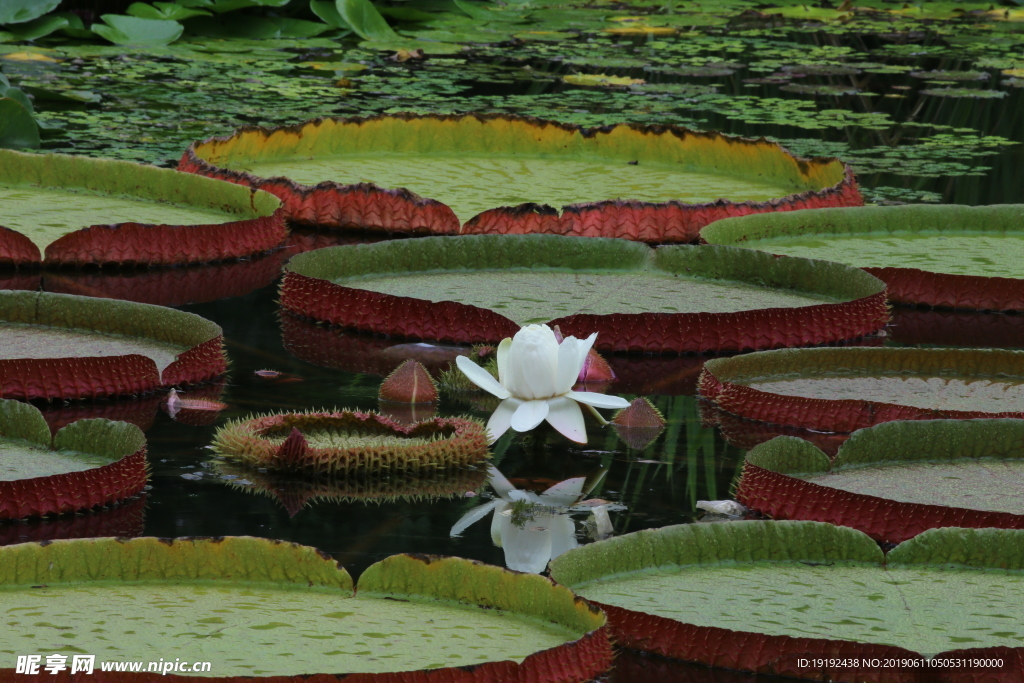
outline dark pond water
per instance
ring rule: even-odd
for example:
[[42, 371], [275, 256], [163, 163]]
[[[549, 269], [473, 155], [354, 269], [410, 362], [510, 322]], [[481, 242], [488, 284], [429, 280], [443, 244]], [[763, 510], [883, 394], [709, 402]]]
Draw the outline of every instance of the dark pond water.
[[[624, 121], [677, 122], [749, 136], [772, 135], [802, 154], [839, 154], [857, 163], [862, 184], [873, 199], [989, 204], [1021, 201], [1024, 88], [1005, 86], [1002, 100], [924, 96], [925, 82], [910, 71], [966, 69], [987, 54], [988, 89], [1013, 62], [998, 45], [985, 52], [928, 31], [901, 41], [827, 30], [737, 26], [737, 30], [697, 35], [696, 42], [581, 38], [556, 45], [479, 46], [471, 56], [397, 65], [375, 50], [313, 41], [254, 49], [255, 60], [233, 59], [230, 50], [205, 63], [196, 52], [165, 50], [154, 56], [87, 47], [70, 50], [63, 68], [7, 63], [4, 70], [16, 80], [42, 87], [92, 89], [105, 97], [101, 107], [56, 104], [42, 108], [44, 117], [65, 127], [46, 142], [48, 149], [172, 164], [188, 142], [247, 123], [288, 124], [317, 115], [362, 115], [387, 111], [511, 111], [591, 124]], [[49, 406], [52, 419], [68, 420], [94, 409], [108, 416], [127, 416], [147, 427], [152, 484], [143, 501], [67, 519], [0, 525], [0, 542], [97, 535], [201, 536], [256, 535], [315, 546], [333, 555], [356, 575], [382, 557], [401, 552], [451, 554], [504, 566], [505, 550], [492, 542], [489, 517], [453, 538], [449, 530], [468, 511], [493, 497], [481, 474], [416, 486], [400, 481], [315, 484], [222, 467], [207, 448], [218, 424], [253, 413], [324, 408], [376, 409], [380, 376], [410, 350], [399, 342], [321, 328], [279, 316], [274, 278], [284, 253], [253, 262], [126, 276], [73, 272], [45, 273], [45, 289], [173, 303], [209, 299], [213, 281], [230, 283], [219, 300], [178, 305], [222, 325], [232, 366], [225, 383], [200, 392], [228, 404], [212, 424], [198, 426], [172, 421], [157, 396], [93, 406]], [[668, 419], [664, 433], [640, 451], [627, 446], [611, 428], [588, 423], [589, 444], [574, 445], [547, 427], [498, 441], [493, 462], [517, 487], [538, 492], [569, 477], [602, 477], [587, 497], [609, 500], [614, 534], [697, 520], [696, 501], [728, 498], [745, 446], [771, 436], [734, 421], [717, 428], [714, 413], [693, 396], [703, 357], [616, 356], [609, 359], [619, 378], [602, 391], [627, 397], [648, 395]], [[857, 343], [1024, 347], [1024, 316], [975, 314], [899, 309], [886, 337]], [[755, 677], [629, 656], [618, 662], [616, 680], [750, 681]], [[611, 75], [642, 77], [662, 89], [601, 91], [569, 87], [557, 78], [588, 63]], [[861, 93], [812, 95], [789, 88], [795, 77], [776, 76], [791, 65], [856, 62], [858, 75], [801, 75], [798, 85], [853, 87]], [[352, 90], [339, 94], [328, 74], [297, 70], [297, 62], [314, 59], [361, 63], [367, 69], [346, 74]], [[438, 415], [471, 414], [486, 420], [489, 406], [445, 395]], [[0, 287], [39, 287], [37, 274], [0, 273]], [[572, 513], [579, 544], [593, 539], [590, 513]], [[680, 71], [681, 62], [690, 66], [733, 61], [720, 75]], [[306, 235], [303, 248], [349, 238]], [[254, 374], [266, 368], [284, 374], [274, 379]], [[851, 113], [848, 123], [835, 123], [835, 111]], [[863, 92], [893, 95], [869, 100]]]

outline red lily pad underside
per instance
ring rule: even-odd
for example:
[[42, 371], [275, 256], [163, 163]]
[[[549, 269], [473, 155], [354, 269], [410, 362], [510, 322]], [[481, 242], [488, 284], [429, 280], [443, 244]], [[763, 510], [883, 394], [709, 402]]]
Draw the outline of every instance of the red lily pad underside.
[[[596, 315], [580, 314], [551, 320], [565, 335], [584, 337], [598, 331], [597, 348], [604, 351], [693, 352], [736, 351], [819, 344], [859, 337], [875, 332], [889, 319], [883, 293], [850, 301], [793, 308], [776, 308], [726, 313], [652, 313]], [[411, 339], [469, 343], [494, 343], [515, 334], [520, 326], [502, 315], [486, 309], [450, 301], [433, 302], [346, 287], [287, 271], [281, 287], [281, 307], [298, 315], [347, 328]]]
[[16, 523], [7, 523], [0, 526], [0, 546], [22, 543], [49, 541], [65, 539], [107, 537], [130, 538], [141, 536], [144, 530], [146, 500], [144, 495], [140, 495], [107, 509], [93, 510], [85, 514], [66, 515], [51, 519], [39, 519]]

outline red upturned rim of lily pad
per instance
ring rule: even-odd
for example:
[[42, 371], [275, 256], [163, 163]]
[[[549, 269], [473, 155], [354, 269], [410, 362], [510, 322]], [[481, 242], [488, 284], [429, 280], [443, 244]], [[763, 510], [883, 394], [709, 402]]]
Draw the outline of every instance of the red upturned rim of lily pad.
[[49, 243], [42, 255], [38, 246], [25, 234], [3, 226], [4, 218], [0, 209], [0, 265], [29, 266], [43, 263], [49, 266], [74, 265], [165, 266], [236, 259], [272, 250], [285, 240], [288, 233], [284, 211], [277, 199], [268, 194], [177, 171], [123, 161], [56, 154], [29, 154], [0, 149], [0, 182], [42, 189], [61, 189], [144, 199], [159, 203], [186, 205], [223, 212], [226, 219], [222, 223], [193, 225], [152, 224], [132, 222], [83, 226]]
[[[98, 538], [22, 544], [0, 548], [0, 586], [10, 591], [28, 589], [34, 584], [57, 587], [62, 584], [85, 585], [100, 581], [106, 588], [145, 582], [253, 587], [282, 587], [291, 591], [316, 590], [327, 599], [334, 594], [352, 599], [412, 601], [429, 600], [517, 614], [556, 625], [580, 637], [526, 656], [522, 661], [490, 661], [466, 666], [385, 673], [315, 673], [308, 675], [230, 676], [167, 676], [171, 681], [216, 681], [276, 683], [482, 683], [500, 681], [510, 683], [578, 683], [592, 679], [612, 666], [613, 653], [604, 612], [566, 588], [540, 575], [516, 572], [463, 558], [416, 554], [392, 555], [368, 567], [356, 582], [329, 554], [311, 547], [271, 539], [231, 536], [208, 538]], [[107, 672], [97, 668], [88, 678], [100, 682], [153, 681], [153, 673]], [[12, 668], [0, 668], [0, 681], [21, 679]], [[64, 670], [52, 678], [59, 681], [79, 680]]]
[[175, 344], [187, 349], [161, 371], [152, 358], [137, 354], [85, 357], [25, 358], [0, 359], [0, 397], [28, 399], [71, 400], [141, 394], [163, 388], [203, 382], [225, 374], [227, 367], [221, 327], [197, 315], [159, 306], [107, 299], [41, 292], [19, 291], [0, 291], [0, 325], [7, 323], [136, 337]]
[[[701, 230], [701, 238], [709, 243], [743, 246], [772, 251], [773, 245], [784, 246], [787, 239], [805, 237], [828, 243], [829, 238], [858, 235], [883, 237], [895, 233], [940, 236], [947, 234], [1005, 235], [1011, 232], [1023, 237], [1024, 205], [1014, 204], [986, 206], [933, 205], [915, 205], [837, 209], [831, 208], [784, 216], [765, 216], [727, 219]], [[1024, 278], [1005, 276], [987, 276], [933, 272], [925, 268], [878, 266], [861, 261], [854, 262], [886, 283], [889, 300], [894, 303], [958, 309], [996, 311], [1024, 311]]]
[[[766, 138], [753, 140], [665, 125], [620, 124], [594, 128], [505, 114], [424, 115], [401, 113], [369, 117], [323, 118], [279, 128], [243, 127], [231, 135], [195, 142], [183, 153], [178, 169], [264, 190], [280, 197], [291, 222], [335, 227], [429, 234], [547, 234], [622, 238], [654, 243], [682, 243], [695, 241], [702, 226], [723, 218], [761, 212], [863, 205], [852, 169], [835, 158], [800, 159]], [[435, 136], [453, 147], [450, 151], [508, 149], [521, 153], [563, 154], [580, 149], [621, 159], [656, 159], [748, 174], [752, 165], [763, 164], [766, 171], [812, 189], [763, 202], [732, 202], [725, 200], [699, 204], [615, 200], [573, 204], [558, 209], [532, 203], [486, 210], [462, 224], [448, 205], [403, 189], [386, 189], [370, 183], [343, 185], [326, 180], [312, 187], [282, 177], [264, 178], [219, 166], [224, 158], [291, 153], [308, 157], [320, 143], [331, 149], [428, 151]]]
[[292, 313], [346, 328], [410, 339], [465, 343], [495, 343], [518, 332], [520, 324], [492, 310], [452, 301], [437, 302], [346, 287], [338, 281], [370, 275], [517, 269], [601, 272], [630, 276], [652, 271], [826, 295], [835, 302], [787, 308], [766, 308], [736, 312], [575, 314], [547, 322], [559, 326], [563, 334], [584, 338], [597, 331], [596, 347], [603, 351], [633, 351], [677, 353], [735, 351], [828, 343], [868, 335], [878, 331], [889, 321], [883, 283], [860, 270], [827, 262], [774, 256], [753, 250], [730, 247], [675, 245], [655, 248], [624, 240], [538, 235], [479, 235], [455, 237], [436, 237], [327, 248], [298, 255], [287, 264], [281, 288], [281, 307]]
[[146, 493], [140, 493], [132, 498], [119, 503], [86, 513], [0, 524], [0, 546], [11, 545], [30, 542], [45, 542], [57, 540], [102, 537], [133, 538], [143, 535], [145, 525]]
[[[999, 529], [932, 529], [884, 554], [875, 542], [855, 529], [805, 521], [748, 521], [714, 524], [687, 524], [644, 530], [570, 550], [551, 562], [551, 577], [585, 596], [588, 583], [639, 572], [697, 565], [718, 565], [728, 569], [756, 562], [874, 565], [883, 573], [885, 566], [929, 569], [1024, 569], [1016, 550], [1020, 531]], [[844, 640], [769, 634], [687, 623], [684, 616], [677, 620], [591, 600], [607, 613], [610, 636], [618, 646], [714, 667], [808, 680], [860, 683], [973, 683], [983, 680], [995, 683], [1016, 683], [1024, 671], [1024, 648], [994, 647], [946, 651], [933, 656], [938, 660], [967, 657], [1002, 658], [1005, 666], [984, 669], [984, 678], [977, 678], [978, 668], [927, 668], [923, 655], [902, 647]], [[873, 663], [875, 658], [905, 663], [884, 668]], [[829, 663], [804, 662], [823, 658]]]
[[[263, 467], [272, 470], [342, 475], [396, 472], [415, 474], [476, 465], [490, 457], [484, 424], [472, 418], [434, 418], [411, 424], [402, 424], [377, 413], [343, 410], [337, 411], [279, 413], [236, 420], [219, 428], [214, 438], [214, 449], [221, 456], [255, 467]], [[378, 443], [342, 443], [320, 446], [311, 443], [307, 433], [315, 430], [338, 431], [382, 438]], [[285, 437], [282, 444], [273, 442], [272, 437]]]
[[883, 465], [888, 462], [912, 464], [916, 461], [942, 461], [986, 459], [1024, 459], [1024, 422], [1010, 419], [978, 419], [917, 422], [891, 422], [857, 431], [839, 447], [835, 457], [831, 458], [815, 445], [797, 437], [781, 436], [756, 446], [747, 453], [736, 492], [737, 500], [748, 507], [776, 519], [819, 521], [857, 529], [881, 542], [900, 543], [929, 529], [947, 527], [1024, 529], [1024, 515], [940, 505], [906, 502], [828, 487], [800, 479], [800, 475], [825, 474], [848, 466]]
[[20, 440], [41, 448], [82, 452], [107, 460], [107, 464], [78, 471], [10, 480], [0, 480], [0, 521], [71, 513], [116, 503], [139, 494], [147, 483], [148, 473], [145, 438], [140, 429], [128, 423], [99, 419], [81, 420], [61, 428], [51, 437], [50, 430], [40, 411], [32, 405], [12, 400], [0, 399], [0, 439]]
[[826, 399], [778, 394], [753, 388], [743, 382], [804, 375], [842, 378], [862, 376], [920, 376], [931, 377], [952, 376], [961, 367], [969, 370], [957, 374], [980, 378], [1018, 377], [1024, 380], [1024, 352], [998, 349], [942, 349], [838, 347], [807, 349], [784, 349], [709, 360], [705, 365], [698, 383], [700, 395], [713, 401], [722, 410], [750, 420], [828, 432], [846, 433], [890, 421], [912, 420], [997, 418], [1024, 418], [1023, 412], [998, 412], [931, 409], [862, 399]]

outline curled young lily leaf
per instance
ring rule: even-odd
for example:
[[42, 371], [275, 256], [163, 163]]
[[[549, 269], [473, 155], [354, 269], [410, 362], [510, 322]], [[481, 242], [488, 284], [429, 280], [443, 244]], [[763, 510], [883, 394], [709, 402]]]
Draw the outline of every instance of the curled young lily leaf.
[[821, 521], [858, 529], [879, 541], [899, 543], [926, 530], [939, 527], [1000, 528], [1024, 529], [1024, 501], [1019, 494], [1024, 473], [1024, 420], [992, 419], [891, 422], [858, 431], [842, 444], [832, 460], [809, 442], [791, 437], [779, 437], [752, 449], [747, 455], [736, 499], [771, 518]]
[[[873, 540], [857, 530], [814, 522], [772, 521], [738, 521], [715, 524], [690, 524], [647, 530], [576, 548], [552, 561], [551, 576], [605, 609], [615, 641], [622, 646], [715, 667], [804, 679], [848, 683], [912, 683], [924, 680], [930, 658], [943, 664], [941, 681], [975, 681], [973, 664], [957, 658], [995, 657], [999, 664], [985, 670], [985, 680], [1007, 683], [1019, 680], [1024, 668], [1016, 630], [1006, 626], [1024, 618], [1024, 609], [1016, 599], [998, 599], [998, 608], [978, 609], [1008, 589], [1015, 592], [1024, 574], [1024, 531], [999, 529], [933, 529], [897, 546], [885, 556]], [[883, 670], [873, 664], [874, 658], [894, 664]]]
[[701, 396], [712, 400], [723, 410], [748, 419], [822, 431], [846, 433], [892, 420], [963, 419], [994, 417], [1024, 417], [1024, 351], [990, 349], [844, 348], [790, 349], [709, 360], [705, 365], [699, 384]]
[[861, 267], [887, 283], [890, 302], [978, 310], [1024, 310], [1024, 279], [1019, 266], [1024, 256], [1024, 204], [990, 206], [917, 205], [818, 210], [788, 214], [762, 215], [723, 220], [702, 230], [701, 237], [709, 243], [741, 245], [774, 253], [831, 260]]
[[270, 195], [174, 171], [120, 161], [51, 154], [39, 155], [0, 149], [0, 264], [29, 265], [42, 261], [55, 265], [168, 265], [216, 261], [249, 256], [278, 247], [288, 234], [278, 201]]
[[225, 374], [227, 367], [220, 327], [196, 315], [162, 307], [115, 300], [27, 291], [0, 291], [0, 396], [27, 399], [66, 400], [109, 397], [145, 393], [161, 388], [206, 381]]
[[591, 129], [549, 121], [500, 115], [429, 116], [395, 115], [369, 118], [321, 119], [283, 129], [245, 128], [232, 136], [196, 142], [184, 153], [178, 169], [266, 190], [281, 198], [292, 222], [387, 231], [436, 234], [479, 233], [539, 233], [624, 238], [657, 243], [694, 241], [702, 225], [729, 216], [826, 206], [855, 206], [863, 203], [850, 169], [835, 159], [798, 159], [768, 140], [748, 140], [666, 126], [621, 125]]
[[[120, 655], [143, 660], [168, 627], [201, 638], [203, 656], [221, 664], [203, 680], [235, 681], [252, 676], [254, 667], [264, 676], [295, 677], [317, 674], [351, 674], [368, 683], [429, 683], [433, 681], [503, 681], [571, 683], [591, 679], [611, 665], [612, 653], [602, 612], [549, 579], [509, 571], [458, 558], [394, 555], [367, 568], [355, 586], [349, 574], [324, 552], [290, 543], [247, 537], [209, 539], [91, 539], [0, 547], [0, 582], [8, 608], [33, 604], [35, 615], [10, 618], [5, 624], [7, 636], [18, 641], [30, 636], [37, 652], [68, 652], [64, 629], [39, 632], [38, 621], [58, 622], [74, 630], [76, 647], [101, 653], [114, 628]], [[486, 649], [465, 633], [492, 634]], [[14, 675], [13, 662], [0, 675]], [[130, 624], [118, 617], [130, 611]]]
[[604, 351], [696, 352], [757, 349], [829, 342], [870, 334], [881, 328], [888, 318], [882, 283], [859, 270], [821, 261], [777, 257], [747, 249], [678, 245], [656, 248], [623, 240], [535, 235], [483, 235], [427, 238], [329, 248], [298, 255], [288, 264], [280, 295], [284, 310], [343, 327], [408, 338], [468, 343], [497, 342], [516, 333], [522, 325], [541, 322], [559, 326], [561, 333], [583, 339], [597, 331], [597, 348]]
[[100, 419], [79, 421], [63, 427], [51, 437], [50, 429], [39, 410], [29, 404], [0, 398], [0, 449], [4, 457], [0, 461], [0, 521], [75, 512], [115, 503], [140, 493], [147, 481], [146, 442], [141, 430], [130, 424]]

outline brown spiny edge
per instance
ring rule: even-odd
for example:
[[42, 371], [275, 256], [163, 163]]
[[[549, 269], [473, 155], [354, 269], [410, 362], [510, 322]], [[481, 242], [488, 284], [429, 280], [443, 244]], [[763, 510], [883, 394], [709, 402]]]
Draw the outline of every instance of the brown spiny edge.
[[[292, 471], [347, 476], [380, 472], [428, 473], [477, 464], [490, 457], [484, 424], [468, 418], [435, 418], [411, 425], [404, 425], [376, 413], [344, 411], [330, 412], [282, 413], [234, 421], [218, 429], [213, 442], [219, 454], [242, 463], [277, 471]], [[297, 438], [282, 454], [282, 447], [270, 441], [270, 435], [294, 434], [296, 429], [337, 429], [395, 438], [395, 443], [346, 447], [317, 448], [304, 443], [300, 449]], [[426, 438], [428, 443], [401, 444], [401, 438]]]
[[776, 519], [819, 521], [858, 529], [877, 541], [889, 543], [900, 543], [932, 528], [947, 527], [1024, 529], [1024, 516], [1002, 512], [990, 512], [946, 506], [898, 502], [890, 499], [844, 491], [812, 483], [745, 462], [736, 492], [737, 500], [748, 507]]
[[103, 466], [82, 471], [9, 481], [0, 481], [0, 520], [11, 520], [75, 512], [119, 502], [139, 494], [146, 485], [148, 477], [148, 468], [145, 445], [139, 450], [116, 461]]
[[[697, 353], [761, 350], [836, 342], [873, 334], [889, 320], [884, 292], [855, 300], [793, 308], [773, 308], [731, 313], [654, 313], [598, 315], [578, 314], [550, 321], [548, 325], [558, 325], [566, 336], [586, 337], [593, 332], [599, 332], [595, 347], [602, 351]], [[286, 270], [280, 289], [281, 308], [296, 315], [350, 329], [408, 339], [468, 343], [496, 343], [515, 334], [520, 326], [496, 312], [452, 301], [435, 302], [351, 288]]]
[[590, 128], [532, 117], [503, 114], [429, 115], [398, 113], [366, 117], [322, 118], [279, 128], [244, 126], [231, 135], [193, 142], [182, 155], [177, 169], [271, 192], [281, 200], [289, 218], [293, 223], [423, 234], [527, 234], [534, 233], [623, 238], [653, 243], [696, 242], [701, 227], [719, 219], [761, 212], [864, 205], [851, 167], [845, 166], [843, 181], [819, 191], [811, 190], [764, 202], [730, 202], [723, 200], [700, 204], [675, 202], [606, 201], [568, 205], [560, 213], [553, 207], [531, 203], [485, 211], [461, 226], [455, 214], [443, 203], [420, 196], [405, 189], [389, 190], [365, 183], [342, 185], [328, 181], [309, 187], [282, 177], [264, 179], [245, 172], [220, 168], [197, 156], [197, 146], [226, 141], [239, 134], [256, 133], [266, 138], [279, 131], [301, 135], [306, 126], [318, 126], [327, 120], [360, 125], [369, 121], [384, 119], [453, 121], [472, 118], [482, 122], [496, 119], [519, 121], [540, 127], [552, 126], [590, 138], [624, 125], [645, 135], [697, 136], [745, 145], [770, 144], [796, 160], [800, 168], [836, 161], [828, 157], [799, 158], [766, 138], [749, 139], [713, 132], [699, 132], [672, 125], [617, 124]]

